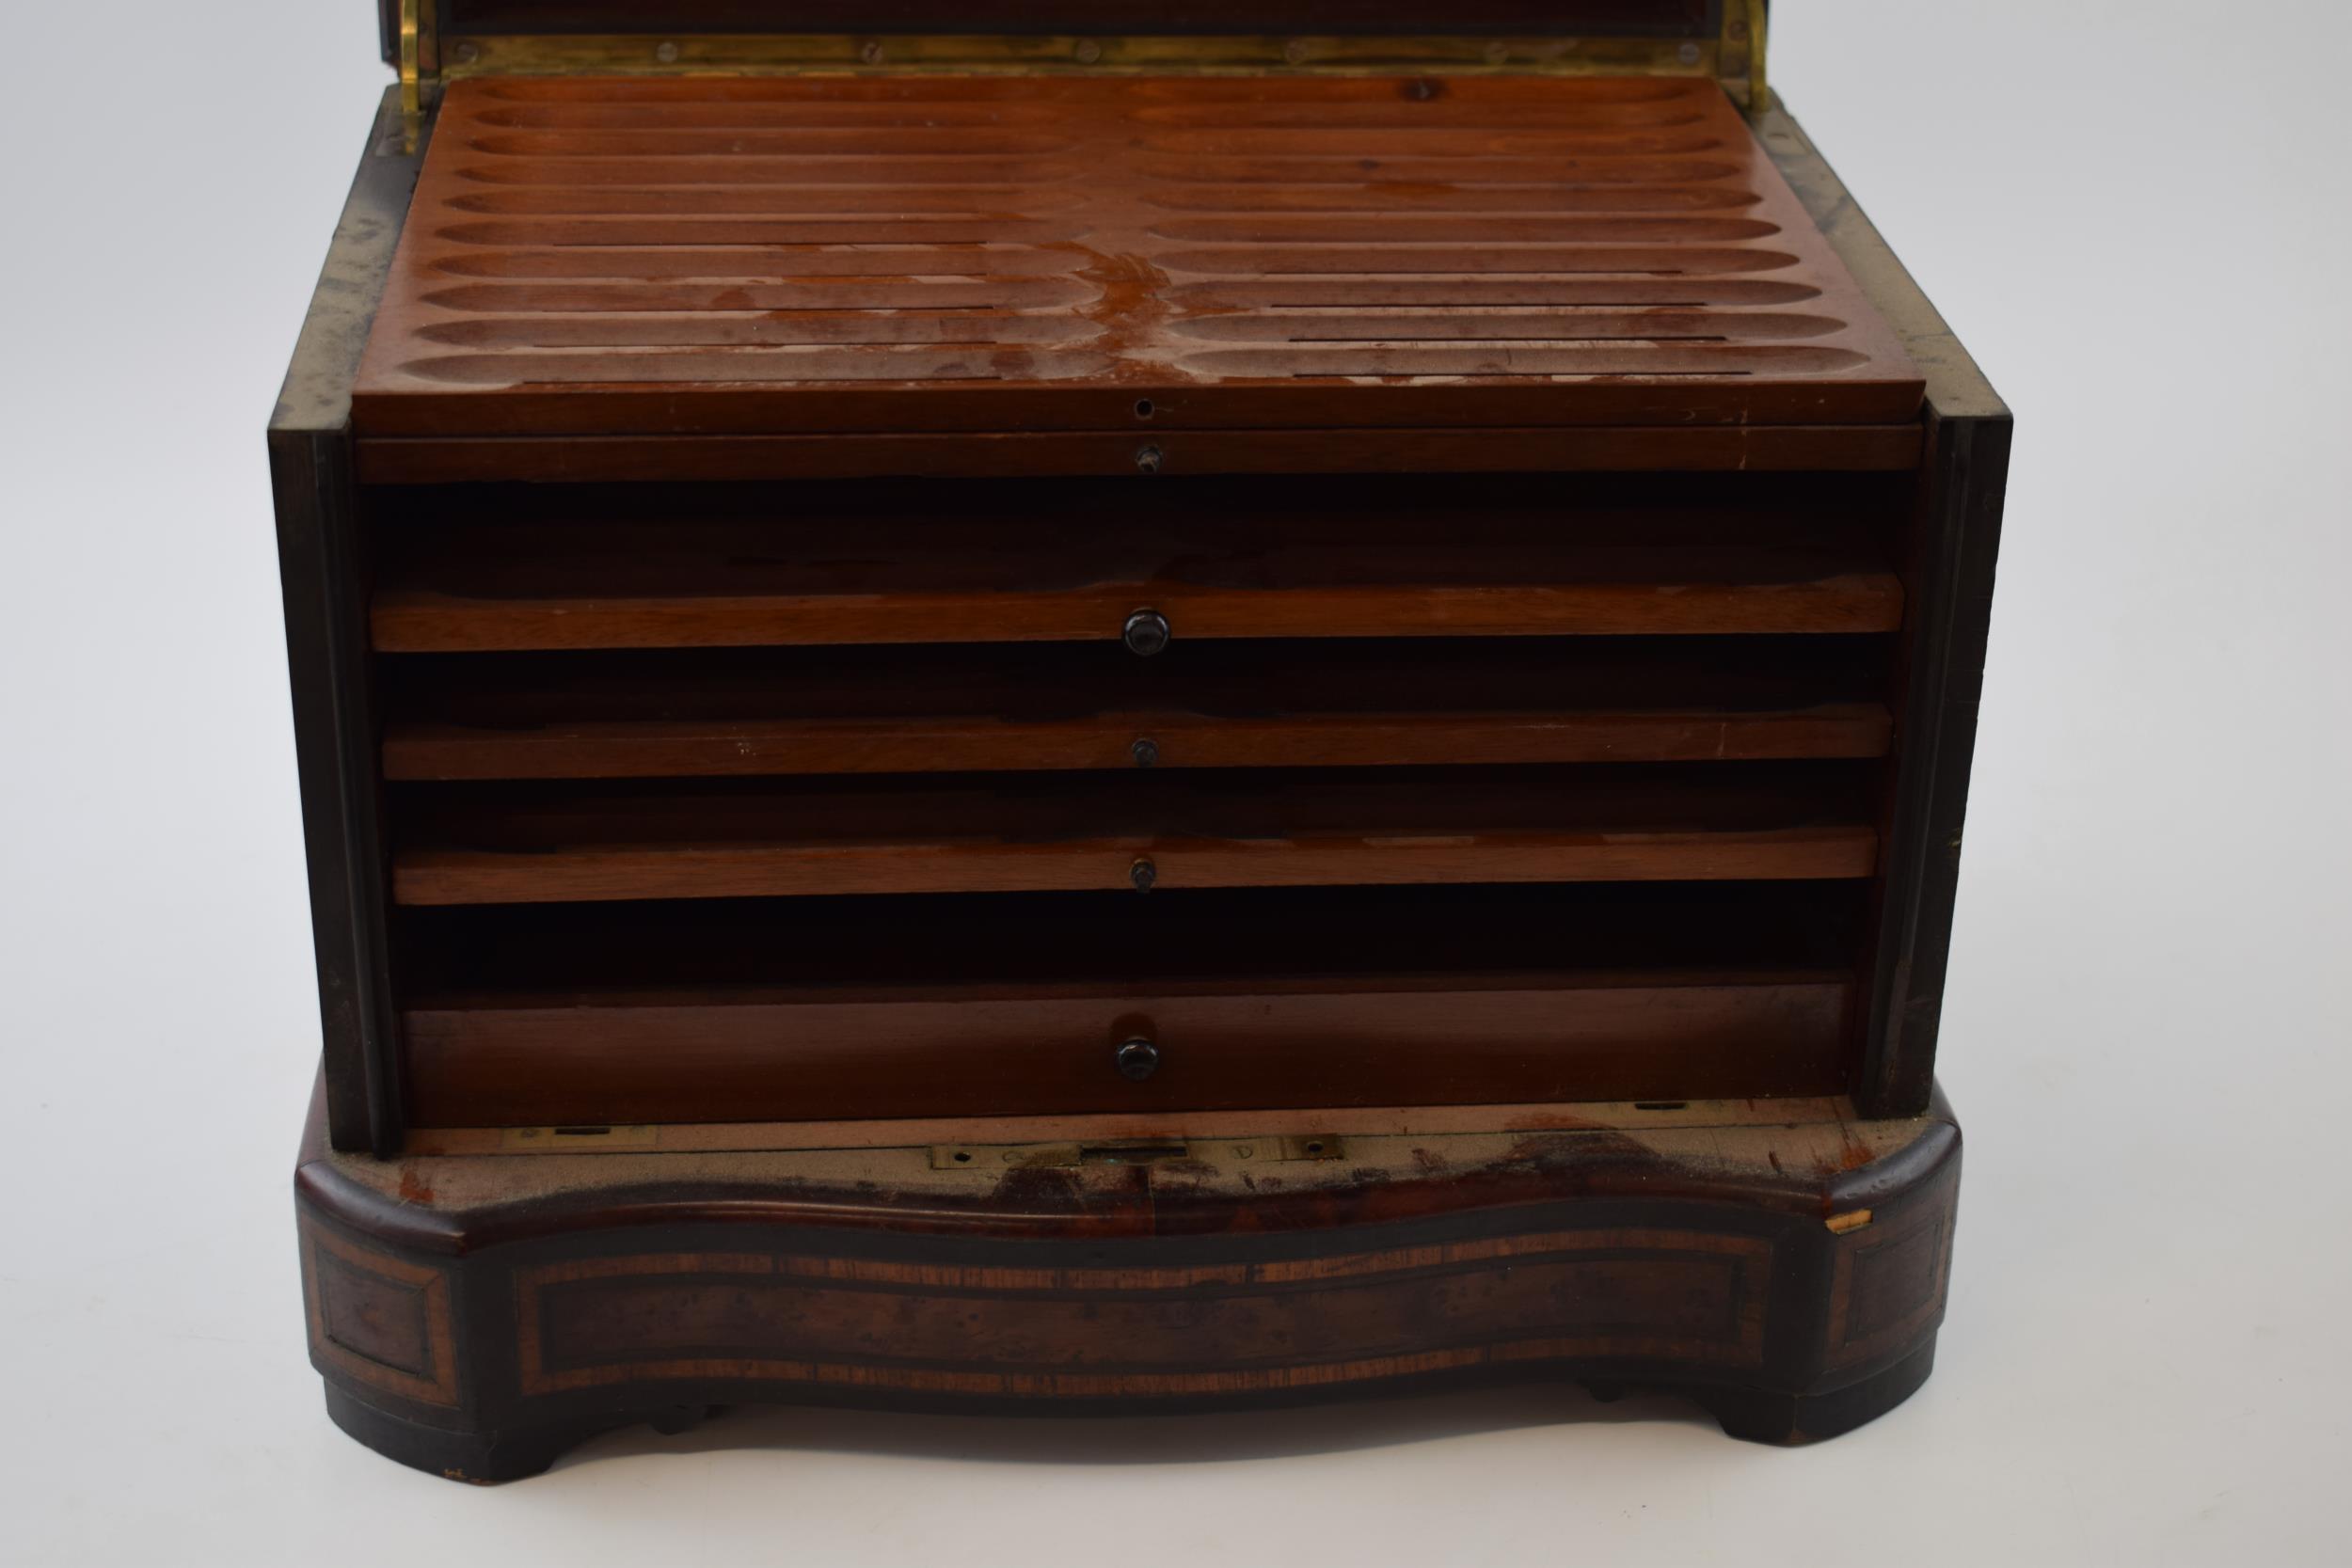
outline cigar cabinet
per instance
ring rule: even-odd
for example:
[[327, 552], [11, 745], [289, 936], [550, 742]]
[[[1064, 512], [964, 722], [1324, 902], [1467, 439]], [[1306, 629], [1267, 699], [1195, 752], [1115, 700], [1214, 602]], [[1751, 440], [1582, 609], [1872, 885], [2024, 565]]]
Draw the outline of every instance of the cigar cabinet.
[[596, 1431], [767, 1401], [1035, 1413], [1180, 1411], [1526, 1380], [1680, 1392], [1741, 1438], [1827, 1438], [1899, 1404], [1927, 1378], [1947, 1289], [1960, 1138], [1931, 1076], [2009, 441], [2009, 415], [1767, 84], [1765, 8], [1742, 0], [947, 5], [927, 0], [396, 0], [381, 19], [394, 66], [269, 433], [323, 1019], [323, 1066], [295, 1179], [309, 1345], [336, 1423], [393, 1459], [470, 1481], [526, 1476]]

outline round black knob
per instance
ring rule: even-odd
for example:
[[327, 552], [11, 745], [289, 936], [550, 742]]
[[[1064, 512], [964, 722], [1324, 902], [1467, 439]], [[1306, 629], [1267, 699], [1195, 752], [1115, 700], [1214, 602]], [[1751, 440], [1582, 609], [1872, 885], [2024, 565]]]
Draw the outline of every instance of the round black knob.
[[1131, 747], [1131, 755], [1137, 768], [1148, 768], [1156, 765], [1159, 759], [1159, 750], [1152, 738], [1137, 738]]
[[1137, 610], [1128, 617], [1123, 627], [1123, 640], [1128, 649], [1140, 657], [1152, 657], [1165, 650], [1171, 638], [1170, 626], [1166, 617], [1155, 610]]
[[1140, 893], [1149, 892], [1156, 880], [1156, 866], [1150, 858], [1137, 858], [1131, 865], [1130, 877], [1135, 889]]
[[1150, 1078], [1156, 1070], [1160, 1062], [1160, 1051], [1152, 1041], [1140, 1037], [1127, 1039], [1118, 1047], [1115, 1059], [1119, 1072], [1130, 1081], [1140, 1082]]

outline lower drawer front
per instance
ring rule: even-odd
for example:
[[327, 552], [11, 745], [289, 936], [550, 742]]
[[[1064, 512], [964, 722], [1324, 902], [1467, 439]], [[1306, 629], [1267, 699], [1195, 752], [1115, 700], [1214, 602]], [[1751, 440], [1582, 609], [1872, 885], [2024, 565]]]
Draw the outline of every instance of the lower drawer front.
[[535, 1125], [661, 1121], [741, 1121], [1686, 1098], [1699, 1083], [1716, 1097], [1836, 1094], [1844, 1088], [1840, 1047], [1851, 986], [1842, 974], [1676, 976], [1670, 984], [1535, 975], [1312, 985], [1149, 995], [1104, 987], [1011, 997], [983, 990], [918, 997], [785, 998], [725, 1005], [654, 999], [625, 1005], [415, 1009], [406, 1018], [412, 1112], [422, 1125]]

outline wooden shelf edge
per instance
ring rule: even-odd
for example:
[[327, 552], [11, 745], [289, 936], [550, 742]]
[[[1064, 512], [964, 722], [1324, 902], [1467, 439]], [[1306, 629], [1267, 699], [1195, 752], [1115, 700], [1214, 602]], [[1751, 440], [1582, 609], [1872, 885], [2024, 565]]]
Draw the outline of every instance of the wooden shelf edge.
[[643, 1124], [595, 1129], [446, 1127], [410, 1129], [403, 1153], [409, 1156], [676, 1154], [964, 1145], [1095, 1144], [1299, 1135], [1398, 1136], [1513, 1132], [1647, 1132], [1852, 1122], [1856, 1114], [1846, 1096], [1654, 1102], [1611, 1101], [1276, 1110], [1129, 1113], [1052, 1117], [945, 1117], [842, 1121]]

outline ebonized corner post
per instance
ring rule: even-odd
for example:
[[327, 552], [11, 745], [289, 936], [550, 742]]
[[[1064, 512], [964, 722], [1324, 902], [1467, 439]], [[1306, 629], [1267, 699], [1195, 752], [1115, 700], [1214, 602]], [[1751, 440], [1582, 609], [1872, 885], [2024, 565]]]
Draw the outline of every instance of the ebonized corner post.
[[1931, 401], [1919, 492], [1907, 661], [1909, 691], [1899, 751], [1881, 928], [1870, 983], [1867, 1045], [1854, 1096], [1866, 1115], [1905, 1115], [1925, 1107], [1933, 1092], [1933, 1067], [1956, 902], [1964, 814], [1989, 632], [1992, 593], [2010, 434], [2009, 416], [1948, 415]]
[[430, 130], [405, 126], [393, 90], [380, 107], [268, 431], [324, 1042], [324, 1064], [332, 1141], [338, 1148], [395, 1152], [404, 1132], [385, 894], [385, 848], [379, 822], [377, 737], [370, 693], [365, 562], [350, 422], [351, 388]]
[[1864, 1053], [1852, 1090], [1858, 1112], [1868, 1117], [1915, 1116], [1929, 1108], [1958, 881], [1963, 826], [1986, 652], [2011, 430], [2011, 416], [1966, 352], [1794, 119], [1776, 104], [1755, 118], [1756, 133], [1811, 214], [1926, 376], [1925, 441], [1905, 581], [1909, 601], [1902, 653], [1904, 686], [1893, 800], [1884, 827], [1884, 879], [1864, 1026]]

